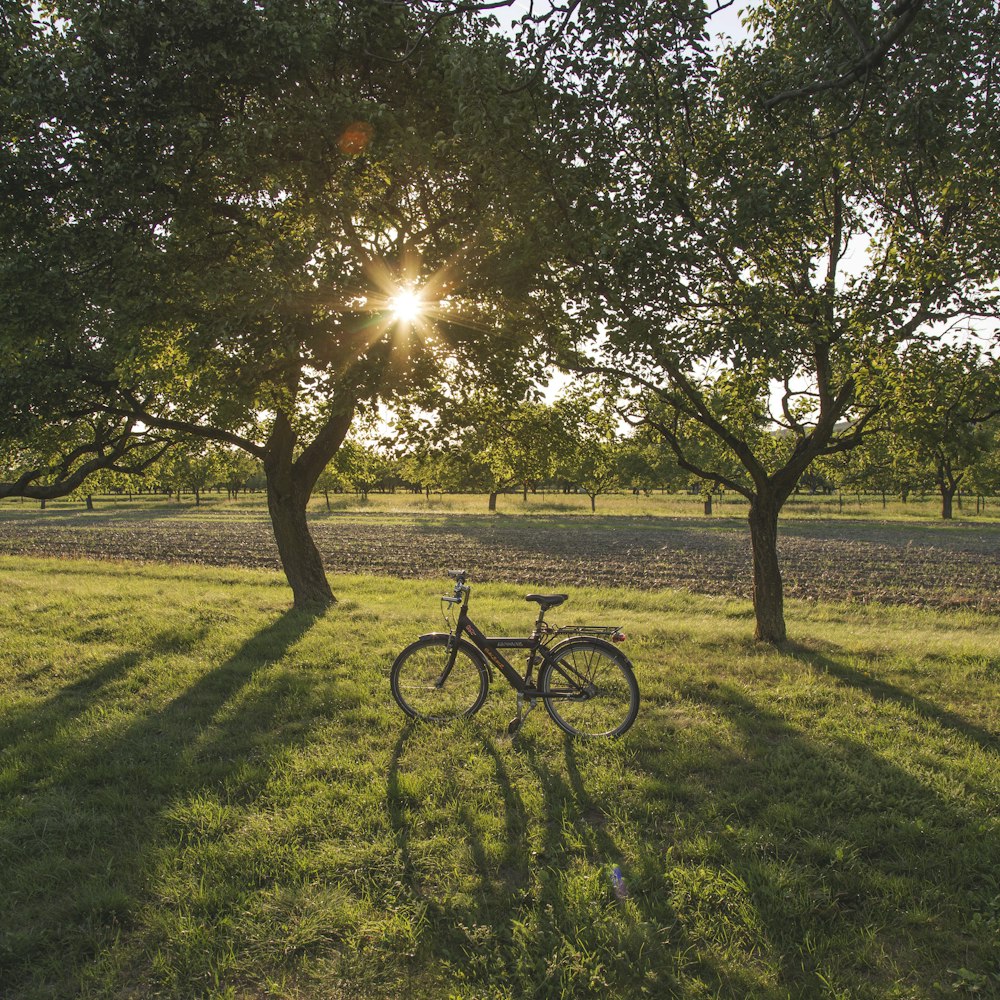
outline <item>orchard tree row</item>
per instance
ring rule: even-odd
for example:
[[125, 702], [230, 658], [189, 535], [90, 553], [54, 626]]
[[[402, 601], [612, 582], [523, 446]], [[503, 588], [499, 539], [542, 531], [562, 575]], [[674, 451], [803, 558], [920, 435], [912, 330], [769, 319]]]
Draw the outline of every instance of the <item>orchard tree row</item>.
[[[994, 339], [1000, 308], [1000, 198], [994, 154], [1000, 143], [996, 0], [841, 0], [826, 8], [790, 0], [759, 0], [745, 14], [747, 38], [731, 44], [718, 36], [714, 19], [729, 3], [559, 0], [543, 6], [452, 0], [273, 3], [209, 0], [8, 2], [0, 14], [0, 440], [6, 459], [0, 495], [52, 498], [80, 489], [94, 473], [137, 473], [197, 441], [243, 452], [262, 466], [276, 543], [297, 607], [324, 608], [334, 600], [305, 517], [306, 505], [360, 411], [411, 411], [414, 448], [421, 434], [419, 416], [481, 395], [501, 413], [547, 382], [553, 368], [602, 378], [626, 419], [658, 437], [683, 471], [747, 499], [757, 638], [780, 643], [786, 635], [777, 548], [778, 512], [818, 463], [852, 452], [884, 421], [931, 422], [942, 338], [964, 328]], [[929, 360], [909, 418], [888, 391], [897, 365], [924, 352]], [[515, 22], [503, 31], [493, 14], [508, 5]], [[978, 408], [955, 427], [986, 419]]]
[[[509, 403], [494, 395], [477, 394], [459, 401], [441, 399], [437, 411], [400, 415], [380, 434], [348, 436], [317, 480], [315, 490], [330, 505], [330, 494], [355, 493], [367, 500], [369, 492], [473, 493], [487, 495], [488, 510], [495, 511], [498, 494], [548, 490], [587, 494], [593, 512], [600, 496], [609, 493], [698, 492], [710, 515], [717, 484], [683, 469], [656, 429], [643, 424], [630, 428], [622, 426], [621, 412], [597, 392], [578, 389], [549, 404], [536, 400]], [[921, 368], [918, 385], [905, 365], [897, 366], [883, 421], [856, 448], [819, 460], [801, 480], [797, 491], [881, 495], [884, 507], [888, 496], [938, 495], [943, 518], [951, 519], [956, 494], [977, 497], [977, 511], [984, 498], [1000, 496], [1000, 374], [968, 346], [906, 359]], [[201, 443], [169, 450], [142, 474], [95, 473], [79, 491], [90, 507], [93, 492], [189, 493], [198, 505], [204, 492], [226, 492], [231, 499], [243, 491], [267, 489], [263, 465], [231, 447]], [[726, 461], [711, 436], [695, 441], [698, 430], [682, 435], [687, 449], [706, 464]], [[772, 430], [768, 436], [774, 462], [786, 460], [794, 438]], [[922, 368], [936, 363], [934, 379], [924, 378]], [[768, 420], [762, 412], [759, 426], [767, 434]], [[951, 364], [950, 379], [942, 369]]]

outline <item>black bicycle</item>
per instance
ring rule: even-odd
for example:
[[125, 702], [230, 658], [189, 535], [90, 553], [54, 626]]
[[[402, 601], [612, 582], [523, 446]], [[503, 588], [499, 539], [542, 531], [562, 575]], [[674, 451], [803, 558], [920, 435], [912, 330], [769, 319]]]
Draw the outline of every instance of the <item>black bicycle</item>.
[[[567, 594], [527, 595], [525, 600], [539, 604], [539, 613], [530, 637], [488, 637], [468, 618], [469, 588], [465, 571], [448, 573], [455, 581], [454, 593], [441, 597], [449, 632], [424, 634], [400, 653], [391, 667], [390, 682], [393, 699], [408, 716], [421, 720], [446, 721], [474, 715], [484, 703], [495, 666], [517, 692], [517, 714], [508, 726], [508, 733], [515, 734], [539, 699], [557, 725], [572, 736], [620, 736], [630, 728], [638, 714], [639, 692], [631, 662], [614, 644], [626, 638], [617, 626], [551, 626], [544, 621], [545, 612], [567, 601]], [[523, 677], [501, 651], [526, 650], [526, 666]], [[458, 605], [457, 621], [450, 619]]]

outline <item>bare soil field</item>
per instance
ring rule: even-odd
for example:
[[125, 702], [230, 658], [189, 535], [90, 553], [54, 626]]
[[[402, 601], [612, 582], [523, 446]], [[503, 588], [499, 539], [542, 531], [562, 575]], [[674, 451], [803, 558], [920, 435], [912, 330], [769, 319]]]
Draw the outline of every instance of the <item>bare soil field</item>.
[[[742, 518], [704, 518], [444, 515], [400, 516], [331, 513], [311, 516], [311, 529], [329, 571], [428, 578], [441, 577], [448, 568], [468, 568], [474, 579], [549, 588], [571, 585], [653, 588], [678, 587], [705, 594], [749, 596], [751, 583], [748, 530]], [[787, 597], [923, 605], [1000, 613], [1000, 525], [958, 522], [949, 524], [789, 519], [782, 522], [779, 543]], [[10, 507], [0, 512], [0, 553], [277, 568], [280, 562], [264, 511], [185, 508], [138, 511], [25, 511]]]

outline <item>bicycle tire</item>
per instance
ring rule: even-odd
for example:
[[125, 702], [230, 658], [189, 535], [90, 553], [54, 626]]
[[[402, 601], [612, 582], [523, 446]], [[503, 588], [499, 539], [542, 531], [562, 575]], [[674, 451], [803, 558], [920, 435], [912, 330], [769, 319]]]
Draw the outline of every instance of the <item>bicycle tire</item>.
[[397, 657], [390, 670], [390, 689], [394, 699], [403, 712], [412, 718], [428, 721], [443, 722], [474, 715], [481, 707], [488, 693], [489, 675], [486, 665], [476, 651], [465, 642], [459, 642], [453, 667], [443, 684], [439, 682], [450, 652], [450, 641], [448, 635], [436, 635], [422, 638], [407, 646]]
[[621, 652], [607, 644], [586, 639], [567, 641], [555, 649], [543, 665], [539, 681], [545, 707], [553, 721], [566, 732], [575, 737], [617, 737], [622, 735], [634, 724], [639, 708], [639, 690], [631, 663]]

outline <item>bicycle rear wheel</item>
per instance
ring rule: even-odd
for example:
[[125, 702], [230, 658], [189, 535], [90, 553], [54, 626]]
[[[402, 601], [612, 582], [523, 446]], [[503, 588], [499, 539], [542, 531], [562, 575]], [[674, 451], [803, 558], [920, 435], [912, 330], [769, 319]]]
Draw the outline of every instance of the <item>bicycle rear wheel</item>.
[[459, 643], [451, 670], [446, 672], [450, 651], [450, 638], [444, 634], [422, 638], [407, 647], [397, 657], [390, 670], [390, 685], [392, 696], [401, 709], [412, 718], [442, 722], [473, 715], [482, 705], [488, 690], [488, 671], [481, 659], [467, 643]]
[[568, 642], [556, 650], [543, 666], [539, 684], [546, 710], [558, 726], [573, 736], [620, 736], [630, 728], [638, 714], [639, 692], [631, 665], [627, 658], [612, 647], [590, 640], [582, 639]]

